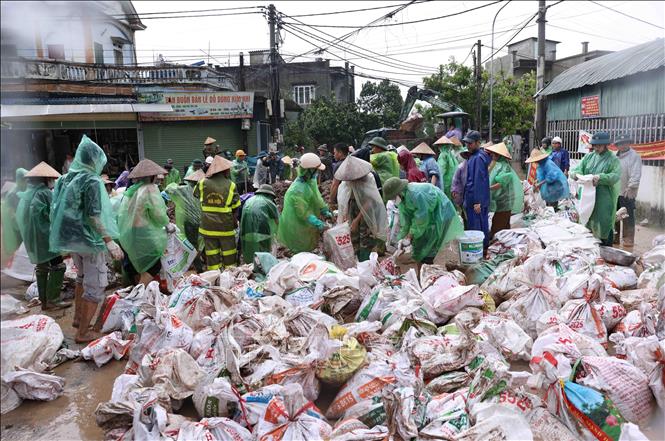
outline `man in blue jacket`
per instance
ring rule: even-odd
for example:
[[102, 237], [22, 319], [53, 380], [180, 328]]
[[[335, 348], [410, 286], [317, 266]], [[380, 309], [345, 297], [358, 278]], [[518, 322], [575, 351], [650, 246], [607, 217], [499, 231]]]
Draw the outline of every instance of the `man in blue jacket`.
[[463, 139], [471, 155], [467, 162], [467, 175], [464, 194], [464, 208], [467, 220], [467, 229], [481, 231], [484, 233], [484, 249], [486, 250], [489, 244], [489, 227], [488, 216], [490, 200], [490, 192], [488, 167], [491, 162], [491, 158], [484, 150], [480, 148], [480, 141], [481, 137], [479, 131], [469, 131]]

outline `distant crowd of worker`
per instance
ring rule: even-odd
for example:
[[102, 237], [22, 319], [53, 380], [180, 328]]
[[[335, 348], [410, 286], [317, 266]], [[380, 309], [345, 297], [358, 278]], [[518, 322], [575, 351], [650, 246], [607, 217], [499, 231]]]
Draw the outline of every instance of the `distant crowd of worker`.
[[[2, 194], [3, 257], [11, 257], [23, 242], [36, 271], [38, 292], [44, 310], [70, 306], [59, 299], [65, 270], [62, 256], [71, 255], [77, 270], [74, 326], [78, 328], [77, 341], [86, 342], [96, 337], [89, 327], [98, 303], [104, 298], [107, 281], [107, 256], [121, 263], [129, 284], [147, 283], [159, 274], [168, 237], [177, 228], [201, 252], [194, 265], [198, 271], [224, 269], [242, 262], [252, 263], [256, 252], [273, 252], [277, 241], [293, 253], [316, 250], [321, 232], [337, 223], [349, 222], [353, 247], [359, 260], [367, 260], [372, 251], [384, 253], [387, 241], [403, 247], [411, 245], [417, 263], [432, 263], [444, 244], [463, 235], [465, 229], [484, 232], [484, 248], [498, 231], [510, 228], [510, 217], [524, 210], [524, 186], [509, 162], [513, 159], [507, 144], [482, 144], [480, 132], [470, 130], [463, 136], [454, 126], [431, 146], [421, 143], [409, 151], [404, 145], [396, 148], [379, 136], [358, 150], [344, 143], [335, 144], [331, 155], [326, 145], [318, 146], [318, 155], [299, 148], [294, 156], [278, 158], [275, 151], [259, 155], [252, 181], [245, 151], [238, 149], [232, 162], [220, 154], [211, 137], [204, 142], [205, 161], [193, 160], [181, 176], [171, 159], [162, 167], [146, 158], [113, 181], [102, 173], [107, 160], [104, 150], [84, 135], [65, 175], [61, 175], [44, 161], [30, 170], [17, 169], [15, 187]], [[541, 147], [533, 150], [527, 161], [535, 190], [552, 207], [571, 195], [567, 179], [591, 174], [597, 201], [587, 226], [604, 245], [612, 245], [616, 208], [625, 207], [629, 213], [625, 243], [633, 242], [635, 201], [640, 179], [640, 156], [630, 148], [631, 140], [625, 134], [613, 140], [619, 151], [616, 155], [608, 150], [610, 136], [600, 131], [591, 138], [592, 151], [571, 171], [568, 153], [558, 137], [543, 140]], [[289, 183], [280, 213], [275, 203], [275, 192], [270, 184], [280, 179]], [[394, 239], [389, 237], [388, 209], [398, 212], [399, 229]], [[319, 184], [331, 180], [329, 201], [323, 199]], [[168, 206], [174, 209], [175, 228], [168, 217]]]

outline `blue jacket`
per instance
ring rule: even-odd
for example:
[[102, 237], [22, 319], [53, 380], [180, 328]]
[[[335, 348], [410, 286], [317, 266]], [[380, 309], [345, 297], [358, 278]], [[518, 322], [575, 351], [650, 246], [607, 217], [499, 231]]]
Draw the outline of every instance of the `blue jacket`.
[[483, 150], [478, 150], [467, 160], [467, 173], [464, 196], [464, 203], [465, 207], [470, 208], [476, 204], [480, 204], [482, 208], [488, 208], [490, 203], [489, 174], [488, 167], [491, 162], [490, 156]]
[[564, 172], [570, 169], [569, 152], [561, 147], [558, 151], [552, 151], [550, 158], [554, 164], [555, 164]]
[[536, 173], [536, 178], [537, 182], [543, 182], [540, 188], [541, 197], [547, 202], [555, 202], [570, 196], [570, 194], [568, 182], [562, 170], [548, 157], [541, 161], [539, 161]]
[[442, 190], [442, 181], [437, 161], [435, 160], [433, 156], [429, 156], [421, 162], [420, 166], [420, 170], [424, 172], [427, 178], [427, 182], [431, 183], [432, 176], [436, 176], [437, 180], [436, 187]]

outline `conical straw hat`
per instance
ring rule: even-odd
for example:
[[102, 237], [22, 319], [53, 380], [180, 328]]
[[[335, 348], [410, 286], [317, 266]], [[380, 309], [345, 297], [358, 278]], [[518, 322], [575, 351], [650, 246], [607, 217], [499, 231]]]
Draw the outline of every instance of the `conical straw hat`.
[[421, 142], [419, 145], [412, 150], [411, 151], [412, 154], [418, 154], [435, 155], [435, 153], [425, 142]]
[[151, 176], [164, 175], [169, 174], [166, 170], [151, 160], [149, 159], [143, 159], [136, 165], [132, 171], [128, 176], [129, 179], [135, 179], [147, 177]]
[[487, 143], [481, 145], [481, 148], [486, 149], [486, 148], [494, 145], [495, 144], [491, 141], [490, 141], [486, 142]]
[[47, 178], [57, 178], [61, 176], [58, 172], [45, 162], [43, 161], [29, 171], [25, 176], [27, 178], [33, 177], [38, 178], [36, 177]]
[[458, 146], [462, 146], [462, 142], [456, 137], [452, 136], [450, 139], [453, 145]]
[[212, 144], [216, 142], [216, 139], [209, 137], [208, 136], [204, 142], [204, 145], [207, 145]]
[[205, 178], [205, 172], [202, 172], [204, 171], [200, 169], [198, 170], [193, 172], [188, 175], [184, 178], [185, 181], [196, 182], [198, 182]]
[[292, 165], [293, 162], [289, 155], [285, 156], [280, 160], [285, 164], [288, 165]]
[[334, 175], [335, 179], [342, 181], [353, 181], [362, 178], [371, 172], [372, 168], [371, 164], [356, 157], [349, 155], [340, 165]]
[[435, 145], [454, 144], [453, 140], [450, 139], [444, 135], [433, 143]]
[[524, 162], [528, 163], [537, 162], [549, 156], [549, 155], [550, 154], [543, 150], [536, 148], [534, 148], [531, 152], [529, 158]]
[[206, 173], [206, 177], [210, 177], [218, 173], [228, 170], [230, 170], [232, 166], [232, 162], [221, 156], [216, 155]]
[[496, 144], [486, 147], [485, 148], [486, 151], [490, 151], [507, 158], [508, 159], [512, 159], [512, 158], [508, 150], [506, 145], [502, 142], [503, 143]]

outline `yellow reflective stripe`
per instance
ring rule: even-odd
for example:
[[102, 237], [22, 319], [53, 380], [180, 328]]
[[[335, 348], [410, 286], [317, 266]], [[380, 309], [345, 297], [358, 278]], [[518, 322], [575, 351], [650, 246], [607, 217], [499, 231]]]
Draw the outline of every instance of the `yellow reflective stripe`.
[[222, 251], [222, 256], [229, 256], [233, 255], [237, 253], [237, 249], [231, 249], [233, 250]]
[[203, 196], [203, 180], [199, 182], [199, 186], [201, 207], [203, 212], [226, 213], [231, 213], [233, 209], [237, 209], [240, 205], [240, 201], [230, 207], [228, 206], [231, 204], [234, 194], [236, 186], [234, 182], [231, 182], [229, 192], [226, 203], [224, 207], [208, 206], [203, 204], [204, 197]]
[[236, 186], [234, 182], [231, 182], [229, 192], [225, 206], [228, 207], [229, 207], [232, 201], [234, 195], [235, 189]]
[[232, 208], [226, 207], [220, 207], [206, 206], [202, 206], [202, 211], [205, 212], [215, 212], [226, 213], [230, 213], [232, 212]]
[[208, 265], [207, 268], [209, 270], [216, 270], [221, 268], [221, 264], [217, 264], [215, 265]]
[[226, 237], [235, 236], [235, 231], [216, 231], [208, 230], [201, 228], [199, 228], [199, 233], [207, 236], [222, 237]]
[[221, 250], [222, 249], [218, 249], [208, 250], [206, 248], [205, 253], [205, 255], [210, 256], [216, 255], [220, 254]]

